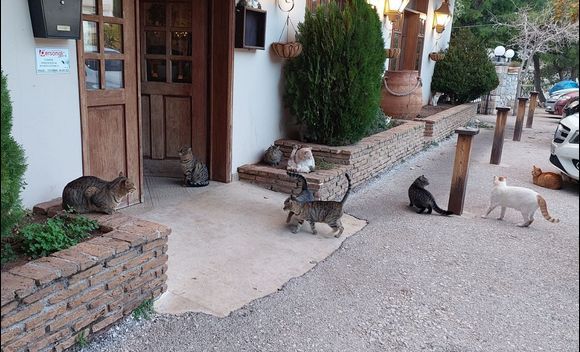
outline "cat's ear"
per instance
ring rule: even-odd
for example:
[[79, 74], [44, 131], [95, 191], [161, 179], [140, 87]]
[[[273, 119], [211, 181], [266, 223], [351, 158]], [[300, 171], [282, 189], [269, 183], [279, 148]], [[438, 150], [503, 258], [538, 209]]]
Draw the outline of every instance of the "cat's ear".
[[120, 171], [118, 176], [121, 177], [125, 176], [123, 175], [125, 174], [121, 171]]

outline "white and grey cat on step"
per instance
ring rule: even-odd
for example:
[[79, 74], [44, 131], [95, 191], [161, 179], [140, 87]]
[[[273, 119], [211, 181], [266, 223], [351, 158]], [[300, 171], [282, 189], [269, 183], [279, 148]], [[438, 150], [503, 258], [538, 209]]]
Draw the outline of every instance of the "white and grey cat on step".
[[294, 145], [290, 156], [288, 162], [287, 166], [287, 170], [293, 172], [297, 172], [308, 173], [315, 170], [315, 160], [312, 151], [312, 147], [302, 147], [298, 145]]
[[559, 222], [559, 219], [554, 218], [549, 215], [545, 199], [538, 193], [528, 188], [511, 186], [507, 186], [507, 177], [503, 176], [494, 176], [494, 186], [491, 193], [490, 205], [485, 215], [482, 215], [483, 218], [487, 217], [496, 207], [501, 206], [501, 211], [499, 220], [503, 220], [507, 208], [512, 208], [520, 211], [524, 219], [524, 223], [516, 225], [520, 227], [528, 227], [534, 220], [533, 216], [536, 210], [540, 208], [542, 214], [545, 219], [550, 222], [555, 223]]

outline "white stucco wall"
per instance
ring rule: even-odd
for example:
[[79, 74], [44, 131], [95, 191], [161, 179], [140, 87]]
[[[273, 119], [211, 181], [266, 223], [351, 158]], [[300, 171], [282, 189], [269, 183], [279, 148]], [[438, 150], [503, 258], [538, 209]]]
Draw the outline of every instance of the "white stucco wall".
[[[261, 0], [262, 8], [267, 11], [266, 50], [259, 50], [251, 51], [243, 49], [235, 49], [234, 58], [233, 109], [233, 132], [232, 173], [236, 174], [238, 166], [259, 161], [266, 148], [279, 138], [286, 137], [291, 128], [284, 113], [282, 98], [283, 84], [281, 80], [281, 76], [283, 61], [272, 54], [270, 50], [270, 44], [278, 40], [284, 26], [286, 14], [278, 9], [275, 0]], [[451, 20], [443, 33], [437, 34], [432, 27], [434, 10], [441, 6], [442, 0], [430, 0], [426, 22], [426, 30], [421, 72], [423, 84], [423, 104], [427, 105], [429, 101], [431, 80], [435, 63], [428, 58], [429, 52], [442, 50], [448, 46], [451, 30]], [[371, 4], [375, 5], [382, 21], [383, 35], [385, 39], [389, 38], [388, 34], [391, 29], [391, 24], [387, 19], [383, 19], [384, 0], [370, 0]], [[296, 5], [291, 14], [295, 26], [304, 19], [305, 0], [296, 0]], [[384, 47], [388, 47], [391, 43], [386, 43]], [[449, 6], [453, 8], [453, 0]]]
[[[1, 66], [8, 79], [8, 84], [13, 104], [13, 136], [24, 148], [28, 166], [25, 175], [26, 187], [22, 193], [22, 197], [25, 207], [31, 207], [36, 203], [59, 197], [67, 182], [82, 175], [82, 164], [76, 46], [76, 40], [36, 39], [33, 36], [27, 1], [17, 0], [1, 1]], [[68, 48], [70, 55], [70, 73], [62, 74], [36, 74], [35, 48]]]
[[[425, 38], [425, 42], [421, 67], [421, 71], [420, 75], [422, 79], [423, 87], [422, 85], [423, 93], [422, 91], [423, 105], [428, 105], [431, 94], [430, 87], [435, 66], [435, 62], [428, 58], [429, 52], [437, 52], [448, 48], [452, 29], [452, 20], [450, 19], [445, 29], [442, 33], [437, 33], [432, 27], [434, 16], [434, 11], [441, 6], [442, 0], [430, 0], [429, 2], [426, 23]], [[451, 0], [449, 5], [452, 13], [454, 8], [454, 0]]]
[[[289, 127], [284, 115], [282, 100], [283, 89], [282, 76], [282, 67], [285, 61], [271, 53], [270, 44], [278, 41], [286, 23], [287, 13], [280, 10], [277, 6], [275, 0], [261, 0], [262, 9], [267, 11], [266, 28], [266, 50], [257, 50], [235, 49], [234, 56], [233, 107], [232, 111], [233, 127], [232, 173], [236, 174], [238, 166], [259, 161], [265, 150], [278, 138], [285, 137]], [[305, 0], [296, 0], [295, 6], [290, 14], [295, 27], [303, 20], [305, 11]], [[280, 41], [286, 42], [286, 31]], [[290, 38], [292, 41], [294, 32], [290, 29]]]

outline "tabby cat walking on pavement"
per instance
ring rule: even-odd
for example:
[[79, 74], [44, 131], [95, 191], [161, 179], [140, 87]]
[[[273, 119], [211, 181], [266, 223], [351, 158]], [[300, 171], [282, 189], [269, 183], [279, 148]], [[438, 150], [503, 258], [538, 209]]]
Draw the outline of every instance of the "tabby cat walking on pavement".
[[207, 167], [205, 164], [195, 158], [193, 155], [191, 147], [183, 147], [179, 152], [181, 167], [184, 174], [184, 186], [189, 187], [203, 187], [209, 185], [209, 175]]
[[485, 215], [482, 215], [483, 218], [487, 217], [497, 206], [501, 206], [501, 212], [498, 220], [503, 220], [507, 208], [513, 208], [521, 212], [524, 220], [523, 224], [518, 224], [519, 227], [528, 227], [534, 220], [533, 216], [536, 210], [540, 208], [542, 215], [548, 222], [556, 223], [560, 220], [550, 216], [547, 209], [547, 204], [544, 198], [536, 192], [528, 188], [511, 186], [507, 186], [507, 177], [503, 176], [494, 176], [494, 186], [491, 193], [490, 205]]
[[315, 222], [323, 222], [327, 224], [332, 228], [333, 232], [337, 232], [335, 236], [336, 238], [340, 237], [344, 229], [341, 220], [343, 213], [343, 208], [344, 204], [347, 199], [351, 189], [351, 181], [349, 175], [345, 174], [348, 184], [347, 191], [340, 202], [334, 201], [315, 201], [303, 203], [299, 202], [293, 195], [286, 203], [285, 201], [284, 209], [293, 213], [298, 220], [298, 224], [292, 232], [297, 233], [300, 229], [304, 221], [309, 221], [313, 234], [316, 235], [317, 231], [315, 227]]
[[424, 212], [427, 208], [427, 214], [431, 214], [433, 209], [440, 214], [445, 215], [449, 215], [453, 214], [453, 212], [446, 210], [441, 209], [437, 204], [432, 194], [427, 190], [425, 188], [429, 183], [428, 179], [423, 175], [422, 175], [416, 179], [409, 188], [408, 194], [410, 201], [410, 206], [413, 207], [413, 206], [417, 208], [417, 213], [420, 214]]
[[[303, 203], [307, 202], [311, 202], [315, 200], [312, 191], [308, 189], [308, 184], [304, 176], [300, 174], [287, 171], [288, 176], [297, 178], [301, 181], [302, 185], [302, 190], [295, 199], [298, 202]], [[291, 210], [287, 217], [286, 223], [290, 222], [294, 214]], [[284, 203], [285, 208], [291, 200], [292, 195], [286, 199]]]

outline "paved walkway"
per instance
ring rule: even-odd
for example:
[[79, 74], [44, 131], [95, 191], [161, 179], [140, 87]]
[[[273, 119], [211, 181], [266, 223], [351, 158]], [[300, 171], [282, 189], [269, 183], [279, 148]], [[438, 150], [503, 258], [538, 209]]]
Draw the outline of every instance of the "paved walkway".
[[177, 179], [147, 177], [146, 204], [123, 211], [144, 219], [161, 223], [173, 228], [168, 243], [168, 289], [155, 304], [155, 309], [162, 313], [202, 312], [223, 317], [253, 300], [275, 292], [291, 279], [303, 275], [337, 249], [346, 238], [363, 228], [367, 222], [346, 214], [342, 220], [345, 229], [341, 238], [334, 238], [330, 228], [325, 224], [317, 224], [319, 235], [313, 236], [307, 223], [298, 234], [293, 234], [285, 222], [287, 213], [281, 210], [287, 195], [270, 191], [240, 182], [227, 184], [213, 183], [207, 188], [183, 188]]
[[[521, 142], [511, 142], [513, 128], [507, 128], [501, 165], [489, 165], [493, 129], [484, 129], [474, 138], [464, 216], [417, 215], [407, 207], [407, 188], [418, 175], [425, 174], [431, 181], [430, 189], [442, 207], [446, 207], [453, 164], [455, 137], [430, 148], [370, 182], [352, 195], [345, 210], [359, 219], [367, 219], [368, 225], [345, 241], [340, 248], [305, 274], [290, 281], [275, 293], [253, 301], [223, 318], [200, 313], [187, 313], [179, 315], [159, 314], [152, 320], [139, 323], [127, 320], [90, 345], [88, 351], [467, 351], [579, 351], [579, 249], [578, 245], [579, 221], [578, 184], [569, 185], [559, 191], [540, 188], [532, 184], [530, 172], [534, 163], [548, 171], [556, 171], [548, 161], [550, 140], [559, 120], [537, 114], [532, 131], [525, 128]], [[516, 211], [508, 210], [504, 221], [479, 218], [487, 207], [493, 175], [508, 175], [508, 184], [528, 187], [539, 191], [547, 201], [550, 214], [561, 219], [559, 224], [549, 223], [536, 214], [536, 220], [529, 229], [514, 226], [522, 219]], [[264, 204], [263, 209], [269, 209], [271, 199], [261, 199], [248, 195], [251, 202]], [[285, 217], [281, 210], [273, 217], [282, 223]], [[483, 121], [494, 123], [494, 116], [479, 116]], [[207, 217], [219, 224], [223, 224], [224, 217]], [[265, 226], [255, 221], [255, 231], [261, 231]], [[515, 117], [510, 116], [508, 124], [512, 127]]]

